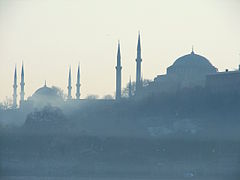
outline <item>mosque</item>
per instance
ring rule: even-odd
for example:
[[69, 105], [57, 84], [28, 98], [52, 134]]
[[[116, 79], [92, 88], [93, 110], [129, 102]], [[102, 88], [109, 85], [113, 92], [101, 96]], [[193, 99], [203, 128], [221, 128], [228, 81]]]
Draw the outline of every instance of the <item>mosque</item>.
[[164, 75], [158, 75], [155, 79], [154, 77], [154, 81], [151, 85], [151, 90], [159, 91], [164, 92], [175, 92], [180, 89], [186, 88], [197, 87], [204, 87], [205, 85], [206, 78], [208, 74], [216, 74], [218, 71], [218, 69], [212, 65], [208, 59], [200, 55], [196, 54], [192, 47], [192, 52], [177, 59], [172, 65], [167, 68], [167, 73]]
[[[214, 93], [221, 92], [239, 92], [240, 88], [240, 65], [239, 70], [235, 71], [218, 72], [218, 69], [212, 65], [208, 59], [195, 53], [193, 47], [190, 54], [185, 55], [177, 59], [172, 65], [167, 68], [167, 73], [163, 75], [157, 75], [151, 83], [147, 87], [143, 87], [141, 75], [141, 64], [142, 60], [141, 51], [141, 45], [140, 34], [138, 35], [136, 65], [136, 86], [134, 96], [137, 97], [141, 96], [141, 93], [146, 92], [148, 93], [163, 92], [173, 93], [184, 88], [203, 87]], [[44, 86], [36, 90], [31, 97], [27, 99], [23, 98], [25, 94], [24, 89], [25, 84], [24, 79], [24, 67], [22, 64], [20, 88], [21, 87], [19, 107], [17, 101], [17, 71], [15, 66], [13, 90], [13, 107], [14, 109], [18, 107], [22, 108], [27, 107], [37, 107], [48, 104], [56, 105], [63, 104], [73, 104], [75, 105], [84, 102], [89, 101], [89, 99], [80, 99], [80, 66], [78, 65], [75, 99], [72, 95], [72, 87], [71, 68], [69, 68], [68, 83], [67, 90], [68, 88], [67, 100], [64, 99], [56, 88], [47, 86], [46, 81]], [[121, 81], [122, 73], [120, 43], [118, 42], [116, 72], [116, 93], [115, 100], [117, 101], [122, 98], [122, 92]], [[132, 97], [132, 85], [130, 79], [129, 86], [129, 97]], [[111, 103], [115, 101], [108, 99], [95, 100], [93, 101], [109, 102]]]

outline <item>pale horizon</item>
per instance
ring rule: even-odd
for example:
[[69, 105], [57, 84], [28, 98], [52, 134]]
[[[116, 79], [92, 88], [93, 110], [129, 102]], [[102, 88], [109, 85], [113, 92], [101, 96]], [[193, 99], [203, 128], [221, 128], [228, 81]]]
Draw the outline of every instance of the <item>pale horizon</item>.
[[77, 67], [80, 61], [81, 73], [81, 99], [91, 94], [96, 94], [102, 97], [108, 94], [114, 95], [115, 89], [115, 71], [118, 41], [120, 39], [122, 63], [122, 88], [126, 85], [130, 76], [135, 82], [136, 74], [136, 55], [138, 30], [141, 34], [142, 56], [142, 71], [144, 79], [153, 80], [157, 75], [166, 73], [166, 68], [173, 64], [175, 60], [181, 56], [191, 53], [193, 44], [194, 52], [207, 58], [220, 71], [237, 69], [240, 62], [240, 25], [239, 21], [240, 13], [240, 2], [236, 0], [223, 1], [219, 0], [209, 1], [205, 0], [161, 1], [153, 0], [140, 2], [135, 0], [112, 1], [108, 0], [99, 1], [95, 0], [86, 1], [47, 0], [43, 1], [29, 0], [12, 1], [0, 0], [0, 83], [2, 84], [0, 94], [0, 101], [4, 101], [6, 96], [12, 98], [13, 90], [13, 79], [15, 64], [17, 65], [18, 85], [18, 99], [19, 101], [21, 64], [24, 60], [25, 80], [25, 99], [30, 96], [47, 81], [47, 86], [56, 86], [67, 92], [68, 68], [72, 66], [72, 94], [75, 99]]

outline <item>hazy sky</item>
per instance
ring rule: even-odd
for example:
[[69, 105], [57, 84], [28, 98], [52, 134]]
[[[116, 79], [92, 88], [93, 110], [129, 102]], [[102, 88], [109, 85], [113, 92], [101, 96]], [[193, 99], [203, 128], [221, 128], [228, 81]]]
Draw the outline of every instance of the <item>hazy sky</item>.
[[[108, 94], [114, 94], [115, 88], [115, 72], [117, 45], [117, 40], [120, 40], [121, 46], [123, 86], [127, 83], [130, 75], [135, 80], [135, 61], [138, 30], [141, 30], [143, 60], [142, 65], [143, 78], [152, 79], [157, 75], [165, 73], [167, 68], [180, 56], [190, 53], [193, 44], [196, 53], [206, 57], [220, 70], [237, 68], [240, 58], [240, 0], [114, 0], [0, 0], [0, 101], [4, 100], [6, 96], [12, 97], [13, 72], [15, 64], [17, 64], [18, 74], [18, 86], [20, 82], [20, 71], [22, 59], [25, 65], [25, 91], [27, 97], [32, 95], [37, 88], [42, 87], [46, 79], [49, 86], [55, 85], [67, 92], [68, 66], [72, 65], [73, 87], [73, 93], [75, 97], [77, 64], [81, 63], [81, 98], [91, 94], [97, 94], [101, 96]], [[20, 92], [20, 86], [17, 91]]]

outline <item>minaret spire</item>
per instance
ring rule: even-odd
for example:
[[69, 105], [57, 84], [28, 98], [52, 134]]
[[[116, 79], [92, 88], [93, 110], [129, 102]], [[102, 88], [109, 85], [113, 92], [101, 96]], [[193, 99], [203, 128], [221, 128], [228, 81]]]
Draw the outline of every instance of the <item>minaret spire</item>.
[[13, 107], [14, 109], [17, 108], [17, 73], [16, 64], [15, 66], [14, 78], [13, 91]]
[[67, 98], [70, 99], [72, 99], [71, 90], [72, 90], [71, 81], [71, 66], [69, 67], [69, 71], [68, 84], [68, 94]]
[[117, 57], [117, 66], [119, 66], [120, 65], [121, 67], [121, 57], [120, 46], [120, 42], [118, 39], [118, 44]]
[[76, 88], [77, 88], [76, 93], [76, 98], [79, 99], [80, 99], [80, 84], [81, 86], [80, 81], [80, 62], [78, 65], [77, 75], [77, 79]]
[[139, 31], [138, 38], [137, 51], [136, 66], [136, 93], [141, 87], [141, 64], [142, 60], [141, 53], [141, 42], [140, 37], [140, 33]]
[[138, 33], [138, 39], [137, 50], [139, 54], [136, 55], [140, 55], [137, 57], [141, 57], [141, 43], [140, 30]]
[[24, 88], [25, 84], [24, 79], [24, 63], [22, 62], [21, 78], [20, 87], [21, 85], [20, 99], [20, 105], [24, 100], [24, 94], [25, 96]]
[[116, 100], [121, 99], [121, 72], [122, 68], [121, 63], [121, 58], [120, 47], [120, 43], [118, 40], [118, 44], [117, 57], [117, 66], [115, 67], [116, 69]]

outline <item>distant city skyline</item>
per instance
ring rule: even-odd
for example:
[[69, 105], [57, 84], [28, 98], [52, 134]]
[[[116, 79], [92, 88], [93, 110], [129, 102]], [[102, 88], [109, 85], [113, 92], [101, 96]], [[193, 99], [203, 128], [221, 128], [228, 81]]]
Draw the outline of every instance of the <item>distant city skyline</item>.
[[[76, 92], [77, 70], [79, 62], [81, 71], [81, 98], [91, 94], [96, 94], [101, 97], [108, 94], [115, 95], [115, 68], [117, 60], [117, 52], [118, 40], [120, 40], [121, 46], [122, 80], [122, 88], [124, 88], [129, 80], [130, 75], [134, 81], [136, 77], [136, 63], [138, 30], [141, 34], [142, 56], [142, 71], [144, 79], [152, 79], [158, 75], [166, 73], [166, 68], [171, 65], [178, 57], [191, 53], [193, 44], [195, 53], [202, 55], [221, 71], [228, 69], [237, 69], [240, 62], [240, 25], [239, 21], [240, 15], [240, 2], [236, 0], [223, 1], [219, 0], [208, 1], [204, 0], [160, 1], [156, 0], [144, 1], [128, 0], [116, 1], [105, 0], [101, 1], [94, 0], [86, 1], [49, 0], [43, 1], [26, 0], [18, 1], [0, 0], [0, 83], [2, 84], [0, 92], [0, 101], [4, 100], [6, 96], [12, 98], [15, 63], [17, 65], [18, 87], [18, 100], [20, 96], [21, 65], [24, 60], [25, 72], [25, 98], [30, 96], [47, 81], [47, 85], [60, 87], [67, 95], [69, 65], [72, 71], [72, 82], [73, 92]], [[71, 95], [75, 98], [75, 93]]]

